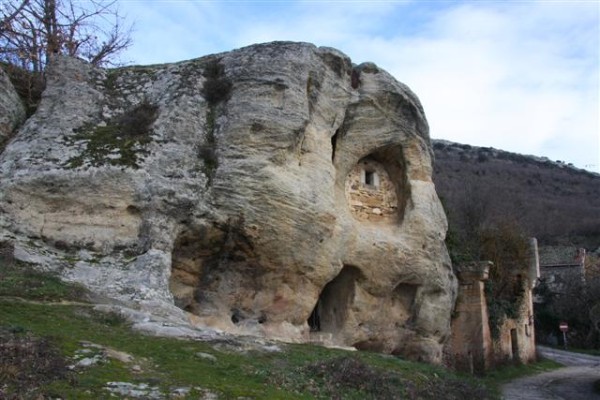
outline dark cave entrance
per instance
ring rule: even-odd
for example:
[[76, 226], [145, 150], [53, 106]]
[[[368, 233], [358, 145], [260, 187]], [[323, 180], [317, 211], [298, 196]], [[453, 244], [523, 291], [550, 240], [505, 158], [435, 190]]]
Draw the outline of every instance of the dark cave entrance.
[[362, 274], [358, 268], [351, 266], [344, 266], [341, 271], [333, 280], [326, 284], [320, 295], [314, 308], [307, 320], [311, 332], [324, 332], [335, 333], [339, 331], [344, 327], [349, 309], [352, 303], [355, 292], [355, 284]]

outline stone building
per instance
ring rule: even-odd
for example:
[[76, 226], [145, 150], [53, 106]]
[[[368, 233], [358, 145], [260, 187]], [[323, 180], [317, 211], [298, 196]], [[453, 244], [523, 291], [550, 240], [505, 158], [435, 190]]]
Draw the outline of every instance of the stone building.
[[515, 318], [505, 318], [500, 326], [490, 327], [488, 308], [484, 286], [485, 282], [488, 278], [491, 262], [478, 262], [460, 265], [456, 267], [459, 283], [458, 296], [452, 326], [452, 334], [446, 352], [448, 364], [455, 369], [477, 374], [481, 374], [493, 367], [508, 362], [528, 363], [535, 360], [536, 355], [533, 319], [533, 289], [539, 276], [539, 260], [536, 240], [532, 238], [529, 264], [518, 270], [514, 277], [515, 287], [515, 296], [520, 296], [519, 307]]
[[559, 293], [563, 292], [565, 286], [572, 282], [585, 279], [585, 268], [586, 250], [583, 248], [578, 248], [571, 246], [545, 246], [540, 248], [539, 257], [540, 255], [540, 277], [552, 292]]

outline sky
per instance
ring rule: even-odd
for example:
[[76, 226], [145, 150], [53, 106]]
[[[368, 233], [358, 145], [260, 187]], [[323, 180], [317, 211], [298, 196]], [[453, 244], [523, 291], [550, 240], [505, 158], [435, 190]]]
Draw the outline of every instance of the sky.
[[432, 138], [546, 157], [600, 173], [600, 0], [534, 1], [455, 1], [435, 0], [379, 1], [274, 1], [118, 0], [120, 12], [134, 25], [132, 46], [120, 57], [127, 64], [150, 64], [180, 61], [260, 43], [281, 40], [301, 41], [336, 48], [348, 55], [355, 64], [372, 61], [410, 87], [422, 101], [429, 124]]

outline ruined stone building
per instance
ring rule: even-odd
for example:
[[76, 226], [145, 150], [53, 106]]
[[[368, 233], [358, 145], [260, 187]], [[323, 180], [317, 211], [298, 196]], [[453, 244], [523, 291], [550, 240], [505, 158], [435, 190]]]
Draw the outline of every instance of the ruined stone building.
[[500, 326], [490, 326], [489, 313], [484, 284], [488, 279], [491, 262], [475, 262], [456, 266], [459, 283], [458, 295], [454, 317], [452, 321], [452, 334], [447, 350], [448, 364], [455, 369], [481, 374], [495, 366], [510, 362], [527, 363], [535, 360], [536, 355], [533, 313], [533, 289], [539, 277], [539, 260], [536, 240], [532, 238], [529, 265], [525, 265], [516, 271], [515, 280], [519, 306], [516, 317], [503, 319]]

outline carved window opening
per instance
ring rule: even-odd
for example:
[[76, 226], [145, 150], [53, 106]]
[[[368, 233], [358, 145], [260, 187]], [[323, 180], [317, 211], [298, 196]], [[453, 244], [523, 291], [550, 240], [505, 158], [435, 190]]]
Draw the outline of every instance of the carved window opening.
[[361, 174], [362, 180], [363, 185], [369, 188], [375, 189], [379, 189], [379, 177], [377, 173], [373, 170], [363, 170]]
[[355, 292], [355, 283], [361, 276], [360, 270], [352, 266], [344, 266], [340, 273], [324, 287], [311, 314], [307, 320], [311, 332], [321, 332], [336, 333], [343, 329], [348, 313], [353, 301]]
[[389, 145], [377, 149], [359, 160], [347, 173], [345, 183], [345, 197], [352, 216], [360, 222], [398, 224], [402, 223], [407, 202], [410, 197], [410, 189], [403, 147], [399, 145]]

